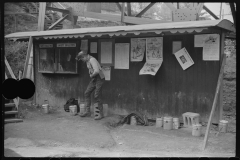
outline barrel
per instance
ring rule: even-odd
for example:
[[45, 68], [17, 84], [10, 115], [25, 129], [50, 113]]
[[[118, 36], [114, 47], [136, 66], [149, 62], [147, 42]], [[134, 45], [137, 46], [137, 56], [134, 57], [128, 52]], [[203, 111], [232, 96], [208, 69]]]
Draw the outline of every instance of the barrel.
[[160, 118], [156, 118], [156, 127], [158, 128], [163, 126], [163, 118], [159, 117]]
[[83, 114], [85, 111], [85, 104], [84, 103], [80, 103], [80, 114]]
[[227, 132], [228, 121], [224, 120], [220, 120], [219, 127], [219, 132], [227, 133], [225, 132]]
[[197, 137], [201, 136], [201, 129], [202, 125], [200, 124], [195, 124], [194, 126], [193, 124], [192, 131], [192, 136], [199, 136]]
[[77, 116], [77, 105], [73, 105], [69, 106], [69, 108], [71, 115], [75, 116], [76, 114]]
[[173, 118], [173, 129], [178, 129], [180, 125], [179, 122], [179, 118]]
[[173, 129], [173, 118], [171, 117], [164, 117], [164, 121], [163, 126], [164, 129], [169, 130]]

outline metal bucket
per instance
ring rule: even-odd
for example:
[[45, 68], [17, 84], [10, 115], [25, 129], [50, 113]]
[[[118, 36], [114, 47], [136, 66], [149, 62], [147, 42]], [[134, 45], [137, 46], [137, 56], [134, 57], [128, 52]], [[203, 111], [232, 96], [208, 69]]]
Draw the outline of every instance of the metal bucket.
[[45, 104], [42, 105], [43, 113], [44, 113], [48, 114], [49, 112], [49, 104], [48, 100], [45, 100]]
[[163, 126], [163, 118], [159, 117], [161, 118], [156, 118], [156, 127], [158, 128]]
[[76, 114], [77, 116], [77, 105], [73, 105], [69, 106], [69, 108], [71, 115], [75, 116]]
[[133, 125], [137, 125], [137, 122], [135, 117], [133, 115], [131, 118], [130, 124]]
[[173, 118], [173, 129], [179, 129], [180, 124], [179, 123], [179, 118]]
[[80, 103], [80, 114], [83, 114], [85, 111], [85, 104], [84, 103]]
[[194, 126], [193, 124], [192, 131], [192, 136], [199, 136], [197, 137], [201, 136], [201, 129], [202, 125], [200, 124], [195, 124]]
[[163, 128], [167, 130], [172, 130], [173, 128], [173, 118], [171, 117], [164, 117], [164, 119]]
[[225, 132], [227, 132], [228, 121], [224, 120], [220, 120], [219, 127], [219, 132], [227, 133]]

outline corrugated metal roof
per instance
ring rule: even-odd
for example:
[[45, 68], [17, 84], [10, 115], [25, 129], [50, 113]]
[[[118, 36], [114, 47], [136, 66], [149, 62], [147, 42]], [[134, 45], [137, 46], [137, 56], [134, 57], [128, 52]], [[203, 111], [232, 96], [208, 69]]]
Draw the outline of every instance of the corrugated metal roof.
[[100, 36], [104, 34], [107, 34], [112, 35], [115, 33], [125, 33], [124, 36], [127, 33], [136, 32], [144, 32], [155, 31], [159, 31], [159, 33], [164, 31], [175, 30], [174, 33], [179, 30], [188, 29], [208, 28], [209, 27], [218, 27], [231, 31], [235, 32], [235, 29], [233, 23], [228, 20], [224, 19], [225, 20], [217, 20], [195, 21], [190, 21], [178, 22], [164, 23], [146, 24], [142, 25], [122, 26], [105, 27], [85, 28], [69, 29], [55, 30], [43, 31], [23, 32], [19, 32], [6, 35], [5, 38], [16, 38], [18, 39], [29, 38], [29, 36], [36, 37], [53, 37], [55, 38], [59, 36], [66, 37], [66, 36], [75, 37], [86, 35], [90, 35], [92, 34], [95, 36]]

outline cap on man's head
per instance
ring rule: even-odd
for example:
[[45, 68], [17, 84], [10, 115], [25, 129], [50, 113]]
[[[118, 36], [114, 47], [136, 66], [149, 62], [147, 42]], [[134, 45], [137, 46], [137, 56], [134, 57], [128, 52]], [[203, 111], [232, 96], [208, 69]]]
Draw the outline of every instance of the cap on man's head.
[[80, 57], [78, 56], [82, 56], [87, 55], [87, 52], [85, 51], [80, 51], [77, 56]]

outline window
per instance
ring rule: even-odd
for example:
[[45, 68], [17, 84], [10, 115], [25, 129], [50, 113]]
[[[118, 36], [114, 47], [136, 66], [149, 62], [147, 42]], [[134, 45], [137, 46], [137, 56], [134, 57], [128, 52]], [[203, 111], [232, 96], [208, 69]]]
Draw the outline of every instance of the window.
[[78, 52], [77, 47], [77, 43], [68, 42], [70, 43], [61, 43], [43, 44], [39, 44], [39, 72], [44, 73], [63, 73], [76, 74], [77, 72], [77, 62], [75, 59], [76, 56]]

